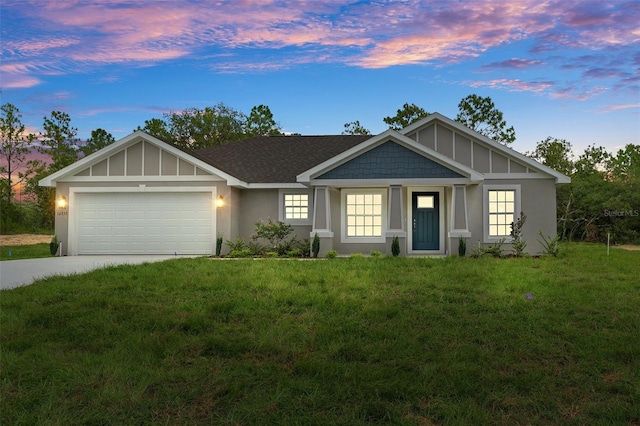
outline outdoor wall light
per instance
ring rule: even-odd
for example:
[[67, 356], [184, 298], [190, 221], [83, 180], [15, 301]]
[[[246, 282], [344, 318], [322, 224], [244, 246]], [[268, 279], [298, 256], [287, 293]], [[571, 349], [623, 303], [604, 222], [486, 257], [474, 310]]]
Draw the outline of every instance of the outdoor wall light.
[[68, 203], [67, 204], [67, 199], [65, 196], [61, 196], [57, 201], [57, 204], [58, 208], [63, 209], [67, 207]]
[[224, 206], [224, 199], [222, 195], [219, 195], [216, 201], [216, 207], [220, 208]]

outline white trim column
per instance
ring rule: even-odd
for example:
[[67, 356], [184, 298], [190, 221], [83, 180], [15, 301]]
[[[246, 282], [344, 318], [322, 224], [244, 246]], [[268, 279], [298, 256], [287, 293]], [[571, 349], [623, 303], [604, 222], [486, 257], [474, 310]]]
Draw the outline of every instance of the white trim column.
[[451, 238], [467, 238], [471, 237], [471, 233], [468, 228], [468, 218], [466, 190], [466, 185], [454, 185], [452, 190], [451, 213], [451, 231], [447, 234]]
[[401, 238], [406, 237], [406, 231], [403, 226], [404, 208], [402, 186], [398, 185], [393, 185], [389, 187], [388, 194], [388, 204], [387, 225], [386, 238], [397, 236]]
[[319, 238], [333, 238], [334, 234], [331, 229], [331, 218], [330, 199], [329, 188], [325, 186], [314, 187], [313, 223], [310, 237], [313, 238], [317, 232]]

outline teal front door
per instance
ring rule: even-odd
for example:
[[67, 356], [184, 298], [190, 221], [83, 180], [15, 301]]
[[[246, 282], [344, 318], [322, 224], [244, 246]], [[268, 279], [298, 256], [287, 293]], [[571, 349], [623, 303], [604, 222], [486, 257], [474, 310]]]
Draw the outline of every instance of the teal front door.
[[412, 209], [413, 229], [412, 248], [417, 251], [422, 250], [440, 250], [439, 213], [439, 192], [414, 192], [412, 195]]

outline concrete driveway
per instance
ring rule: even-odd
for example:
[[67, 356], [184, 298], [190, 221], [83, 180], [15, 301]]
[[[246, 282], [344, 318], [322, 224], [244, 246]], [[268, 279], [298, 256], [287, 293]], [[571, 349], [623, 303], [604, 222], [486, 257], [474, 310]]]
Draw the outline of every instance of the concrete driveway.
[[0, 262], [0, 290], [5, 290], [32, 284], [35, 280], [54, 275], [64, 275], [82, 273], [112, 265], [129, 264], [138, 264], [156, 262], [183, 257], [198, 257], [196, 256], [152, 255], [105, 255], [103, 256], [72, 256], [4, 261]]

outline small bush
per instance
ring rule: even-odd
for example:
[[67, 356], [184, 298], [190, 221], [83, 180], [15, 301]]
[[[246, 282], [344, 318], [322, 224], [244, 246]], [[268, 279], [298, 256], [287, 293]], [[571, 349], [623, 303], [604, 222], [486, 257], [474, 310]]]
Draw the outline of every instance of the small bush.
[[494, 244], [486, 247], [478, 247], [474, 249], [472, 253], [472, 257], [481, 257], [486, 255], [498, 258], [504, 257], [504, 250], [501, 248], [505, 241], [505, 238], [502, 238]]
[[382, 253], [381, 252], [377, 250], [374, 250], [370, 252], [370, 256], [373, 257], [381, 257], [382, 255]]
[[316, 232], [313, 239], [312, 248], [313, 257], [316, 258], [318, 257], [318, 254], [320, 250], [320, 239], [317, 233]]
[[325, 256], [328, 259], [333, 259], [337, 257], [338, 253], [338, 252], [334, 250], [331, 250], [327, 252]]
[[287, 256], [290, 257], [301, 257], [302, 255], [302, 251], [298, 248], [294, 249], [293, 249], [287, 252]]
[[280, 221], [275, 222], [269, 218], [267, 223], [265, 223], [261, 220], [255, 224], [255, 233], [252, 239], [254, 240], [263, 239], [269, 242], [268, 246], [270, 251], [271, 250], [277, 251], [280, 255], [285, 255], [288, 251], [292, 250], [295, 243], [295, 237], [287, 241], [286, 239], [293, 230], [293, 226]]
[[251, 242], [247, 244], [247, 249], [250, 250], [250, 251], [253, 256], [258, 257], [262, 255], [266, 250], [264, 246], [260, 244], [255, 241], [251, 241]]
[[243, 248], [245, 249], [237, 250], [231, 250], [228, 256], [234, 258], [246, 258], [253, 257], [253, 255], [252, 251], [248, 248]]
[[304, 239], [298, 243], [298, 248], [300, 249], [302, 258], [303, 257], [310, 257], [311, 255], [311, 244], [309, 240], [309, 239], [304, 238], [306, 239]]
[[392, 240], [391, 251], [393, 256], [395, 257], [399, 256], [400, 252], [400, 249], [399, 240], [398, 236], [394, 236]]
[[278, 253], [273, 251], [268, 251], [270, 252], [266, 252], [265, 255], [268, 258], [276, 258], [278, 257]]
[[215, 254], [216, 256], [220, 256], [223, 242], [223, 236], [219, 235], [216, 239], [216, 249]]
[[51, 256], [56, 256], [57, 253], [59, 248], [59, 242], [57, 238], [57, 236], [54, 236], [51, 241], [49, 245], [50, 252]]
[[364, 256], [360, 253], [352, 253], [350, 256], [350, 258], [361, 258]]
[[229, 247], [231, 253], [232, 252], [236, 251], [238, 252], [243, 250], [247, 248], [247, 246], [246, 242], [243, 238], [239, 237], [234, 241], [231, 241], [227, 240], [225, 244]]
[[458, 254], [460, 257], [464, 257], [466, 254], [466, 238], [462, 237], [459, 238], [458, 250]]
[[515, 257], [522, 257], [526, 254], [525, 249], [527, 244], [523, 237], [523, 227], [526, 221], [526, 216], [522, 211], [519, 218], [516, 221], [511, 223], [511, 230], [510, 234], [512, 238], [512, 250]]
[[542, 239], [542, 241], [538, 240], [538, 242], [542, 245], [543, 249], [543, 255], [557, 257], [559, 253], [559, 236], [557, 235], [554, 237], [545, 237], [539, 229], [538, 233]]

